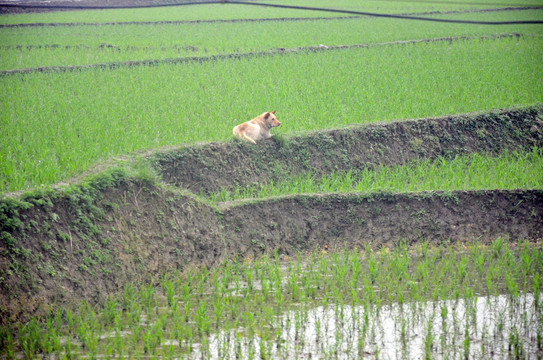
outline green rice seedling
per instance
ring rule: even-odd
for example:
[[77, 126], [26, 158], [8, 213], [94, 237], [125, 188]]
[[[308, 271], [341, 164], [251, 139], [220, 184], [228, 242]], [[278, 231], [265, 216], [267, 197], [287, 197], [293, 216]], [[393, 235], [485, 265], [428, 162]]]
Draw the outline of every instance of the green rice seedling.
[[72, 342], [68, 340], [64, 345], [64, 356], [66, 359], [70, 359], [74, 357], [73, 348]]
[[207, 281], [210, 275], [207, 268], [203, 267], [199, 269], [198, 273], [199, 275], [197, 280], [198, 280], [197, 292], [199, 296], [200, 295], [204, 293], [206, 287]]
[[458, 278], [458, 282], [461, 283], [464, 281], [467, 273], [468, 262], [469, 260], [465, 257], [464, 257], [458, 262], [457, 263], [457, 268], [456, 275]]
[[[26, 329], [19, 327], [16, 346], [22, 347], [21, 339], [30, 338], [27, 334], [38, 333], [43, 340], [33, 347], [50, 352], [82, 352], [91, 357], [120, 355], [127, 356], [198, 357], [237, 352], [242, 357], [263, 354], [270, 357], [277, 351], [287, 357], [294, 357], [310, 349], [318, 349], [323, 353], [352, 357], [369, 350], [386, 354], [389, 350], [380, 343], [384, 328], [381, 321], [394, 309], [395, 335], [399, 340], [398, 350], [410, 358], [410, 332], [415, 331], [424, 333], [419, 356], [470, 357], [478, 352], [501, 351], [487, 339], [511, 348], [511, 354], [526, 354], [532, 351], [522, 338], [528, 335], [535, 340], [542, 330], [534, 325], [542, 315], [534, 300], [528, 302], [523, 294], [540, 288], [541, 250], [529, 243], [514, 247], [500, 240], [492, 245], [470, 245], [465, 249], [450, 244], [409, 249], [402, 245], [373, 253], [368, 246], [364, 252], [345, 250], [323, 254], [320, 250], [309, 256], [282, 261], [276, 253], [273, 259], [256, 259], [234, 265], [225, 263], [212, 270], [196, 269], [190, 274], [176, 274], [182, 284], [189, 286], [187, 300], [187, 310], [176, 313], [167, 305], [168, 288], [163, 280], [152, 289], [153, 307], [149, 310], [145, 304], [149, 298], [148, 285], [143, 286], [129, 306], [143, 311], [136, 324], [132, 324], [130, 307], [112, 319], [108, 315], [116, 299], [112, 299], [98, 310], [84, 303], [75, 310], [71, 329], [65, 329], [61, 312], [52, 313], [42, 322], [36, 321]], [[214, 288], [223, 284], [219, 276], [226, 272], [227, 267], [235, 277], [251, 270], [255, 286], [251, 292], [213, 292]], [[262, 287], [258, 286], [268, 274], [276, 274], [275, 266], [281, 271], [280, 279], [285, 285], [277, 289], [275, 296], [266, 297]], [[50, 350], [58, 329], [75, 334], [81, 339], [81, 346], [70, 340], [63, 343], [64, 350]], [[520, 278], [530, 268], [526, 283], [517, 280], [517, 295], [510, 295], [507, 283]], [[505, 307], [497, 299], [479, 298], [495, 291], [504, 294]], [[368, 262], [374, 258], [377, 273], [372, 283]], [[480, 273], [476, 260], [482, 254], [488, 264]], [[487, 317], [496, 320], [492, 328], [477, 325]], [[344, 350], [341, 343], [359, 343], [355, 352]], [[493, 312], [480, 318], [478, 310], [481, 303]], [[299, 296], [294, 300], [290, 294], [294, 283], [298, 288]], [[495, 285], [487, 290], [485, 282], [487, 275]], [[464, 269], [465, 276], [452, 276], [459, 268]], [[317, 288], [315, 298], [308, 296], [309, 288]], [[117, 300], [120, 305], [129, 292], [125, 291]], [[307, 338], [308, 333], [318, 334], [318, 341]], [[327, 276], [322, 276], [317, 269], [326, 269]], [[175, 286], [180, 294], [184, 292], [183, 286]], [[499, 274], [511, 273], [509, 280]], [[125, 329], [131, 330], [128, 335], [122, 334]], [[495, 257], [497, 248], [501, 257]], [[510, 332], [514, 325], [517, 332]], [[188, 275], [195, 281], [187, 281]], [[175, 339], [180, 345], [172, 345]]]
[[243, 271], [245, 282], [246, 280], [247, 286], [247, 291], [251, 292], [253, 288], [253, 271], [249, 265], [250, 264], [245, 264]]
[[134, 297], [135, 295], [135, 291], [134, 287], [130, 284], [128, 284], [124, 289], [123, 295], [121, 303], [124, 309], [125, 310], [129, 309], [132, 306]]
[[15, 359], [16, 349], [12, 331], [11, 327], [4, 325], [0, 327], [0, 346], [3, 350], [2, 352], [6, 357], [8, 359]]
[[377, 264], [378, 260], [375, 254], [371, 251], [372, 252], [366, 252], [366, 259], [368, 266], [370, 278], [371, 282], [374, 283], [375, 282], [377, 278], [378, 270]]
[[56, 314], [54, 319], [50, 320], [50, 318], [47, 319], [47, 326], [46, 333], [44, 337], [46, 340], [46, 346], [44, 346], [44, 353], [59, 353], [62, 348], [61, 340], [60, 340], [62, 332], [62, 328], [57, 321]]
[[[175, 353], [175, 346], [171, 345], [162, 345], [162, 349], [161, 354], [162, 359], [174, 359]], [[171, 337], [169, 340], [170, 344], [171, 343], [173, 339]]]
[[476, 267], [479, 273], [483, 273], [485, 269], [485, 261], [486, 261], [484, 253], [480, 252], [475, 255], [475, 261]]
[[146, 354], [153, 354], [155, 349], [156, 349], [157, 344], [154, 332], [152, 327], [147, 327], [145, 331], [144, 329], [143, 336], [143, 352]]
[[226, 197], [222, 194], [228, 192], [224, 188], [221, 192], [209, 195], [210, 199], [214, 201], [225, 199], [233, 200], [245, 197], [264, 197], [270, 194], [277, 195], [283, 195], [295, 193], [394, 191], [401, 192], [409, 191], [460, 190], [472, 190], [498, 188], [505, 189], [528, 188], [543, 188], [543, 153], [541, 149], [535, 147], [529, 151], [523, 153], [519, 152], [505, 152], [495, 157], [482, 154], [474, 154], [456, 157], [452, 159], [440, 158], [433, 161], [421, 160], [406, 164], [393, 166], [379, 166], [374, 170], [365, 169], [354, 174], [353, 172], [324, 174], [320, 177], [312, 176], [310, 172], [277, 182], [271, 182], [245, 188], [244, 192], [239, 192], [240, 197], [236, 198], [231, 194]]
[[166, 325], [165, 320], [166, 319], [158, 318], [155, 323], [154, 328], [154, 336], [155, 340], [154, 340], [157, 347], [161, 345], [163, 341], [164, 330]]
[[519, 259], [522, 264], [518, 266], [519, 270], [519, 276], [522, 281], [523, 287], [527, 287], [529, 278], [532, 268], [532, 262], [534, 261], [533, 257], [533, 253], [530, 249], [529, 243], [525, 242], [519, 243]]
[[444, 329], [444, 330], [440, 337], [441, 346], [442, 352], [444, 351], [446, 343], [447, 335], [447, 320], [449, 312], [449, 310], [447, 304], [444, 304], [440, 305], [441, 328]]
[[517, 281], [510, 273], [506, 273], [505, 276], [505, 284], [507, 289], [509, 293], [512, 298], [516, 298], [518, 295], [518, 286]]
[[155, 298], [154, 289], [151, 283], [148, 284], [150, 285], [142, 286], [140, 289], [140, 295], [143, 301], [143, 307], [146, 311], [149, 314], [154, 307], [155, 303]]
[[173, 305], [177, 303], [177, 300], [175, 296], [176, 292], [174, 288], [174, 284], [169, 277], [165, 276], [161, 279], [161, 283], [163, 290], [166, 294], [167, 302], [168, 306], [172, 307]]
[[134, 299], [132, 303], [130, 304], [130, 308], [125, 311], [127, 317], [128, 323], [128, 324], [135, 325], [139, 324], [141, 320], [142, 310], [143, 312], [142, 305]]
[[429, 318], [426, 324], [426, 331], [424, 343], [425, 349], [425, 359], [430, 359], [432, 358], [433, 346], [435, 336], [433, 332], [433, 328], [434, 314], [433, 312], [432, 314]]
[[262, 277], [261, 282], [261, 289], [265, 300], [268, 300], [270, 288], [270, 283], [267, 277]]
[[93, 359], [97, 359], [98, 353], [97, 355], [98, 347], [98, 336], [96, 333], [92, 332], [89, 335], [85, 344], [87, 354], [89, 355], [89, 358]]
[[[285, 109], [283, 125], [278, 133], [292, 133], [347, 125], [355, 121], [361, 123], [433, 116], [540, 102], [542, 90], [536, 74], [541, 73], [541, 48], [539, 38], [498, 39], [489, 43], [474, 41], [420, 44], [416, 46], [380, 47], [329, 52], [288, 54], [274, 57], [216, 61], [206, 63], [168, 64], [149, 67], [83, 70], [69, 73], [32, 74], [4, 76], [0, 82], [0, 100], [4, 105], [0, 120], [4, 130], [0, 135], [3, 164], [0, 181], [3, 191], [12, 191], [44, 184], [52, 184], [89, 168], [99, 161], [137, 150], [182, 143], [231, 139], [231, 127], [235, 122], [272, 105]], [[216, 123], [217, 114], [232, 121]], [[262, 89], [255, 84], [273, 84], [272, 89]], [[214, 98], [212, 104], [201, 100]], [[471, 56], [482, 51], [484, 56]], [[234, 98], [223, 94], [239, 94]], [[468, 84], [479, 84], [470, 89]]]
[[77, 334], [78, 340], [80, 341], [82, 349], [86, 349], [91, 335], [89, 326], [83, 318], [80, 318], [79, 321], [77, 330]]
[[225, 305], [222, 299], [220, 298], [216, 298], [213, 302], [213, 309], [215, 317], [215, 322], [216, 328], [219, 328], [219, 323], [221, 319], [221, 315], [222, 315], [224, 309], [224, 305]]
[[506, 247], [505, 240], [502, 238], [498, 238], [493, 242], [491, 247], [492, 249], [492, 253], [495, 258], [501, 257], [505, 247]]
[[522, 345], [522, 342], [520, 341], [518, 331], [516, 327], [513, 327], [512, 331], [510, 332], [508, 349], [509, 353], [512, 358], [519, 359], [525, 358], [526, 356], [525, 352]]
[[112, 322], [116, 319], [118, 319], [118, 304], [116, 300], [111, 298], [106, 301], [104, 308], [104, 312], [102, 313], [106, 316], [101, 320], [108, 323]]
[[491, 264], [490, 267], [486, 273], [485, 277], [486, 283], [486, 288], [488, 293], [492, 294], [497, 295], [498, 290], [495, 281], [497, 274], [498, 270], [495, 264]]
[[540, 298], [541, 283], [540, 280], [540, 274], [537, 270], [532, 270], [532, 279], [531, 277], [532, 283], [532, 288], [534, 295], [534, 300], [536, 311], [537, 309], [538, 311], [541, 306], [540, 302], [539, 304]]
[[[264, 7], [235, 4], [203, 4], [195, 6], [180, 6], [132, 9], [88, 10], [83, 12], [77, 11], [65, 11], [19, 14], [11, 14], [1, 18], [3, 24], [33, 23], [105, 23], [119, 21], [137, 21], [135, 22], [188, 20], [239, 19], [286, 18], [297, 17], [307, 18], [336, 17], [342, 14], [330, 12], [307, 11], [294, 9], [284, 9], [272, 7]], [[391, 2], [383, 4], [377, 4], [369, 2], [358, 2], [349, 0], [333, 1], [319, 2], [320, 7], [380, 13], [391, 13], [402, 14], [406, 13], [439, 12], [455, 10], [460, 12], [458, 16], [462, 16], [462, 10], [485, 9], [496, 7], [498, 5], [489, 3], [473, 4], [462, 2], [453, 4], [447, 3], [421, 3]], [[315, 2], [298, 0], [288, 3], [292, 5], [315, 7]], [[516, 1], [499, 3], [504, 6], [526, 6], [526, 2]], [[280, 1], [271, 1], [271, 3], [280, 4]], [[478, 16], [485, 16], [485, 13], [477, 13]], [[433, 13], [432, 18], [440, 15]], [[446, 18], [453, 14], [444, 14]]]
[[537, 332], [536, 337], [537, 347], [540, 352], [543, 348], [543, 324], [539, 323], [537, 326]]
[[25, 359], [33, 359], [34, 355], [40, 350], [40, 343], [42, 336], [42, 330], [39, 324], [36, 319], [32, 318], [27, 324], [23, 325], [19, 325], [18, 329], [19, 335], [19, 343]]
[[196, 311], [195, 318], [199, 335], [202, 336], [209, 334], [210, 323], [209, 320], [207, 312], [207, 305], [205, 302], [201, 302]]
[[463, 357], [465, 360], [469, 360], [470, 345], [471, 344], [469, 331], [467, 326], [464, 333], [463, 350]]

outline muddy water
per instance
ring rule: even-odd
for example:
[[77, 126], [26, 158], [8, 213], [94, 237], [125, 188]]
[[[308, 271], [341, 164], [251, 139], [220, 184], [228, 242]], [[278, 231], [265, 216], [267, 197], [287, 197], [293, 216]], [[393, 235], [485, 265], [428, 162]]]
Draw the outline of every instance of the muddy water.
[[[420, 302], [386, 305], [379, 307], [372, 305], [367, 306], [335, 305], [324, 307], [291, 310], [268, 325], [272, 329], [268, 339], [262, 339], [257, 333], [249, 336], [249, 329], [235, 329], [210, 336], [206, 345], [196, 344], [191, 359], [234, 359], [238, 358], [305, 359], [329, 358], [340, 359], [489, 359], [518, 358], [541, 358], [543, 354], [540, 343], [538, 350], [537, 336], [543, 336], [543, 310], [540, 305], [536, 307], [533, 294], [522, 294], [514, 298], [504, 295], [432, 302]], [[539, 305], [543, 300], [543, 296], [539, 296]]]

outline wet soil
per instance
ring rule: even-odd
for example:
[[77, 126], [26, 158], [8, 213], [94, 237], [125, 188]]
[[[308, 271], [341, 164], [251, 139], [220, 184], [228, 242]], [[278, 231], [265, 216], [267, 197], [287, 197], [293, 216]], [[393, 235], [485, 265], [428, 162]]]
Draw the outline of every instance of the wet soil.
[[450, 156], [470, 152], [497, 153], [505, 149], [519, 149], [543, 145], [543, 105], [522, 109], [346, 128], [277, 139], [255, 146], [238, 142], [202, 144], [157, 152], [147, 157], [162, 172], [165, 182], [154, 182], [129, 176], [121, 168], [108, 169], [76, 185], [32, 192], [0, 200], [0, 323], [10, 322], [58, 306], [68, 306], [84, 299], [92, 303], [103, 303], [108, 296], [118, 293], [128, 282], [136, 286], [172, 270], [201, 265], [210, 266], [227, 258], [257, 256], [264, 253], [296, 254], [324, 248], [360, 248], [368, 244], [374, 247], [391, 246], [401, 241], [412, 243], [423, 239], [434, 243], [479, 241], [489, 242], [497, 238], [538, 240], [543, 237], [543, 190], [426, 192], [422, 193], [330, 194], [299, 195], [219, 204], [211, 204], [194, 195], [224, 187], [241, 186], [311, 169], [321, 173], [403, 162], [423, 157]]

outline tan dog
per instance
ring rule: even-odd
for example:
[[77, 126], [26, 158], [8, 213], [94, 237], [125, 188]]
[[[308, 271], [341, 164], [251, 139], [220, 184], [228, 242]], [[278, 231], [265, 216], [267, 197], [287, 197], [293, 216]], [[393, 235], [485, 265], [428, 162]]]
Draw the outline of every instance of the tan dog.
[[233, 134], [238, 137], [245, 140], [256, 144], [256, 141], [267, 139], [271, 137], [270, 130], [271, 128], [280, 126], [281, 124], [274, 115], [275, 111], [271, 112], [267, 112], [251, 120], [236, 126], [233, 129]]

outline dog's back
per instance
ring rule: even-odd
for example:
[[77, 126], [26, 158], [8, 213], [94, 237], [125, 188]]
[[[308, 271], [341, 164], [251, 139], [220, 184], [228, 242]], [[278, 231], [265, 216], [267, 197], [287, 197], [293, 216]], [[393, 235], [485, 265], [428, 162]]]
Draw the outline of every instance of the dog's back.
[[233, 129], [233, 134], [238, 137], [245, 140], [256, 144], [256, 141], [266, 139], [271, 137], [270, 130], [271, 128], [280, 126], [281, 124], [275, 116], [275, 111], [271, 112], [267, 112], [251, 120], [236, 126]]

